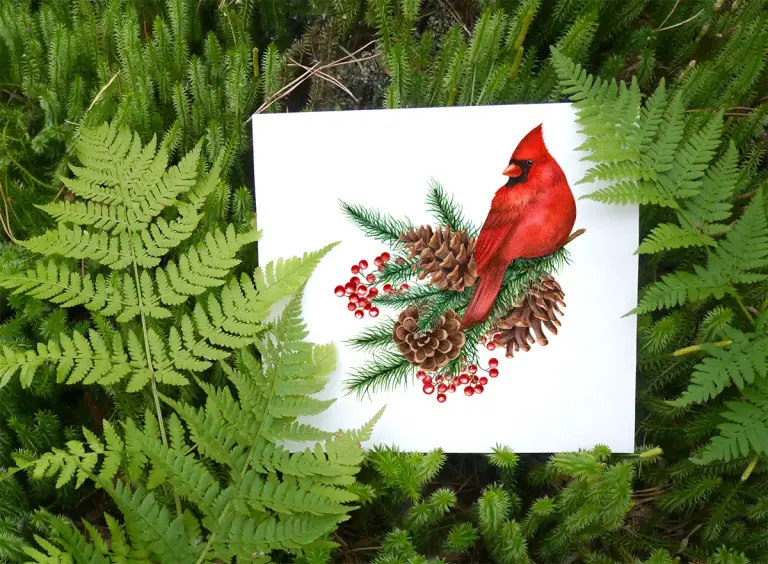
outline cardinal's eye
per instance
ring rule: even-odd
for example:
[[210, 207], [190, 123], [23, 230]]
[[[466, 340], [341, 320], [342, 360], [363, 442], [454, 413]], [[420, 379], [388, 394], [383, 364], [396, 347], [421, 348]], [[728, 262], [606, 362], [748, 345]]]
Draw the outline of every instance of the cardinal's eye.
[[533, 161], [531, 160], [527, 160], [526, 163], [529, 167], [530, 166], [533, 164]]

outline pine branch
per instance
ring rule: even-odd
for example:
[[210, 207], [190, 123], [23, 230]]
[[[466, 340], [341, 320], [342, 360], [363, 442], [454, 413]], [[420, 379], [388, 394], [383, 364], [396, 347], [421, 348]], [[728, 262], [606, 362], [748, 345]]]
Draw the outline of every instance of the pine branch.
[[402, 243], [400, 240], [400, 235], [408, 231], [411, 227], [410, 222], [398, 220], [377, 210], [369, 209], [358, 205], [341, 202], [340, 204], [343, 212], [352, 223], [356, 225], [368, 236], [378, 240], [386, 244], [391, 248], [396, 250], [402, 248]]
[[426, 199], [429, 211], [434, 215], [437, 225], [442, 226], [449, 225], [453, 231], [464, 230], [471, 236], [477, 236], [478, 229], [464, 218], [462, 207], [452, 199], [454, 198], [447, 194], [441, 185], [433, 179], [430, 182], [430, 187], [427, 193]]
[[392, 349], [394, 345], [393, 339], [395, 319], [393, 318], [382, 319], [377, 325], [366, 329], [351, 339], [347, 341], [349, 345], [358, 350], [365, 351], [371, 351]]
[[378, 282], [382, 284], [391, 284], [397, 287], [404, 283], [412, 281], [414, 274], [414, 266], [418, 265], [414, 259], [409, 260], [404, 257], [394, 257], [384, 265], [384, 269], [375, 273]]
[[349, 378], [345, 380], [345, 386], [348, 392], [354, 392], [358, 398], [369, 396], [377, 392], [390, 390], [406, 385], [409, 376], [413, 373], [414, 369], [402, 355], [398, 353], [384, 351], [374, 355], [373, 360], [359, 367], [353, 369]]

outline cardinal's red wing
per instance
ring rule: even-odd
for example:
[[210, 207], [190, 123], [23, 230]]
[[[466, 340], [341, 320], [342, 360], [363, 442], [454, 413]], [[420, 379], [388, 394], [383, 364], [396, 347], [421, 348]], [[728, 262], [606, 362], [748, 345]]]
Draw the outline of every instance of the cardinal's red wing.
[[486, 220], [481, 229], [475, 248], [475, 259], [477, 263], [478, 271], [482, 272], [488, 264], [494, 258], [498, 258], [500, 248], [514, 230], [517, 224], [518, 214], [511, 210], [495, 210], [492, 208]]

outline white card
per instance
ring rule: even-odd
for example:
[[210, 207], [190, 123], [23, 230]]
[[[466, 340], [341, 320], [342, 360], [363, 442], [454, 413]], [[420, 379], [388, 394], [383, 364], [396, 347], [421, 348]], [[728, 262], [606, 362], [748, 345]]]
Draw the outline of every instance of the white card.
[[[405, 450], [424, 451], [440, 447], [447, 452], [488, 452], [498, 442], [520, 453], [569, 451], [604, 444], [616, 452], [634, 451], [636, 343], [636, 316], [622, 317], [636, 306], [638, 217], [637, 206], [611, 207], [578, 198], [598, 188], [592, 184], [577, 184], [589, 166], [574, 149], [582, 143], [571, 104], [525, 105], [256, 115], [252, 119], [257, 222], [264, 235], [258, 244], [260, 264], [314, 250], [335, 241], [341, 241], [322, 261], [305, 289], [303, 308], [311, 342], [336, 344], [339, 363], [321, 397], [338, 398], [328, 411], [305, 421], [330, 431], [361, 426], [385, 403], [386, 411], [376, 426], [370, 444], [394, 445]], [[554, 275], [565, 293], [562, 324], [547, 346], [536, 345], [508, 360], [501, 349], [491, 352], [481, 347], [478, 365], [488, 370], [488, 358], [498, 358], [500, 374], [486, 383], [482, 393], [469, 397], [457, 390], [443, 404], [436, 401], [437, 393], [423, 394], [423, 384], [410, 375], [407, 386], [361, 398], [349, 393], [344, 383], [354, 369], [372, 360], [376, 353], [355, 351], [345, 341], [401, 311], [381, 309], [378, 319], [367, 314], [360, 320], [347, 307], [348, 297], [337, 298], [333, 289], [351, 278], [350, 266], [365, 258], [371, 265], [365, 273], [376, 271], [372, 261], [390, 248], [367, 236], [343, 214], [340, 201], [362, 205], [419, 225], [436, 225], [424, 201], [432, 180], [439, 183], [463, 207], [464, 215], [477, 226], [483, 225], [496, 192], [509, 179], [501, 174], [520, 140], [540, 123], [548, 152], [560, 166], [576, 199], [577, 213], [574, 228], [587, 231], [567, 245], [571, 262]]]

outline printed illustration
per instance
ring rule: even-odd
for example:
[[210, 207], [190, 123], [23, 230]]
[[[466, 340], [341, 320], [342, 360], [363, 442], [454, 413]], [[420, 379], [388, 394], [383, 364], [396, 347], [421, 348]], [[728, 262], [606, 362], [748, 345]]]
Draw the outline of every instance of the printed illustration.
[[[361, 395], [410, 383], [412, 375], [420, 381], [422, 393], [432, 395], [441, 403], [460, 388], [467, 397], [483, 393], [490, 380], [499, 376], [499, 359], [490, 358], [487, 366], [479, 366], [479, 346], [493, 352], [497, 347], [508, 359], [536, 344], [548, 345], [548, 334], [557, 335], [565, 294], [554, 277], [569, 258], [565, 246], [585, 230], [572, 231], [576, 218], [576, 203], [563, 171], [547, 150], [541, 124], [522, 137], [502, 173], [508, 180], [494, 193], [487, 218], [480, 229], [464, 218], [462, 207], [435, 182], [427, 193], [427, 204], [437, 223], [415, 226], [375, 210], [343, 202], [342, 209], [352, 223], [390, 248], [374, 259], [372, 269], [366, 259], [351, 266], [352, 277], [334, 288], [336, 296], [347, 299], [347, 309], [361, 320], [366, 314], [375, 318], [385, 311], [393, 314], [348, 341], [355, 348], [371, 352], [373, 360], [357, 368], [346, 383], [349, 389]], [[485, 192], [478, 187], [478, 198]]]

